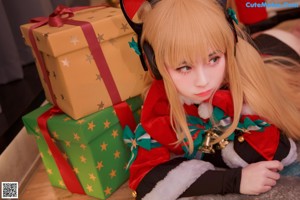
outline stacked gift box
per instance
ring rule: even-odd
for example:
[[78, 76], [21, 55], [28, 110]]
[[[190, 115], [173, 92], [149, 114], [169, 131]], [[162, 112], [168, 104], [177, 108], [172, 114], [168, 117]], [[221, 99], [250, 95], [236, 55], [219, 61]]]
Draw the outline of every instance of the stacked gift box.
[[22, 25], [21, 30], [26, 43], [31, 46], [39, 74], [47, 99], [50, 103], [35, 110], [23, 117], [23, 121], [29, 134], [34, 135], [45, 167], [52, 185], [70, 190], [72, 192], [90, 195], [102, 199], [106, 199], [121, 185], [128, 179], [129, 174], [125, 167], [129, 159], [130, 151], [123, 143], [122, 136], [123, 129], [127, 124], [133, 129], [135, 124], [139, 123], [139, 115], [142, 102], [140, 95], [144, 86], [144, 72], [135, 49], [129, 48], [135, 46], [136, 36], [126, 21], [120, 9], [111, 7], [75, 8], [67, 8], [61, 5], [48, 17], [41, 17], [34, 19], [34, 23]]

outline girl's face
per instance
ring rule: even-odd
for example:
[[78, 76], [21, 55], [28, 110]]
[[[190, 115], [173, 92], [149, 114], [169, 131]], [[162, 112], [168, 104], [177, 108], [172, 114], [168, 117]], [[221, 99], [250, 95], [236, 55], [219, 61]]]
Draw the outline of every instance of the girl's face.
[[225, 70], [225, 54], [219, 51], [214, 51], [209, 54], [208, 57], [209, 58], [207, 63], [199, 62], [195, 65], [191, 65], [183, 61], [182, 64], [176, 67], [167, 66], [167, 69], [180, 95], [186, 98], [195, 103], [200, 103], [210, 98], [214, 91], [220, 88], [224, 78]]

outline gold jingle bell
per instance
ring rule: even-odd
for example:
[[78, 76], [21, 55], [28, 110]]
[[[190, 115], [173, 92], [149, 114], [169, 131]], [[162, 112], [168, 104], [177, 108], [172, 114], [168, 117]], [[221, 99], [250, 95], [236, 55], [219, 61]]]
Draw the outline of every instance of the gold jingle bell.
[[219, 146], [219, 149], [223, 149], [230, 143], [226, 140], [225, 139], [221, 140], [218, 144], [219, 144], [218, 148]]
[[244, 140], [245, 140], [243, 136], [240, 136], [239, 135], [238, 140], [240, 143], [244, 142]]
[[217, 138], [219, 136], [211, 130], [208, 130], [205, 136], [205, 138], [203, 144], [201, 148], [199, 148], [199, 152], [200, 151], [204, 153], [215, 153], [215, 149], [214, 151], [213, 146], [211, 143], [211, 141]]
[[132, 197], [136, 198], [137, 196], [137, 192], [136, 191], [132, 191]]

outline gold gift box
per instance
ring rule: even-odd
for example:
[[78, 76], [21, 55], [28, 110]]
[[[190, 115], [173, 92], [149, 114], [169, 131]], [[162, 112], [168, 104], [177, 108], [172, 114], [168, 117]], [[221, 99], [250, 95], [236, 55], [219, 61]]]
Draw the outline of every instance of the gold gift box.
[[[45, 64], [52, 88], [57, 104], [63, 111], [74, 119], [78, 119], [113, 105], [113, 103], [92, 55], [81, 27], [72, 25], [65, 24], [60, 27], [52, 27], [47, 24], [46, 25], [33, 29], [33, 33], [36, 45], [41, 54]], [[140, 95], [144, 87], [144, 79], [145, 73], [142, 67], [138, 56], [129, 44], [133, 39], [137, 41], [135, 34], [126, 21], [120, 8], [109, 7], [90, 8], [75, 12], [75, 15], [71, 18], [74, 20], [89, 22], [92, 26], [105, 58], [122, 101], [134, 96]], [[44, 80], [40, 64], [36, 62], [40, 78], [48, 101], [54, 103], [47, 85]], [[29, 37], [29, 30], [33, 23], [29, 23], [21, 26], [21, 30], [26, 43], [32, 47]]]

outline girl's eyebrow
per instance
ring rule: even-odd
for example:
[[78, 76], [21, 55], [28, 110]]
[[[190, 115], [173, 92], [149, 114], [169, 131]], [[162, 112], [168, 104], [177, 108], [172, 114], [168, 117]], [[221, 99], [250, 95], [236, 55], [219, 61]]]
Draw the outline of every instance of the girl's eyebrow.
[[183, 65], [187, 65], [187, 62], [186, 61], [182, 61], [181, 63], [180, 61], [180, 66]]
[[209, 57], [211, 57], [215, 55], [216, 53], [217, 55], [217, 52], [213, 52], [209, 54]]
[[222, 51], [218, 50], [214, 51], [213, 52], [209, 54], [209, 57], [213, 56], [219, 53], [222, 53]]

